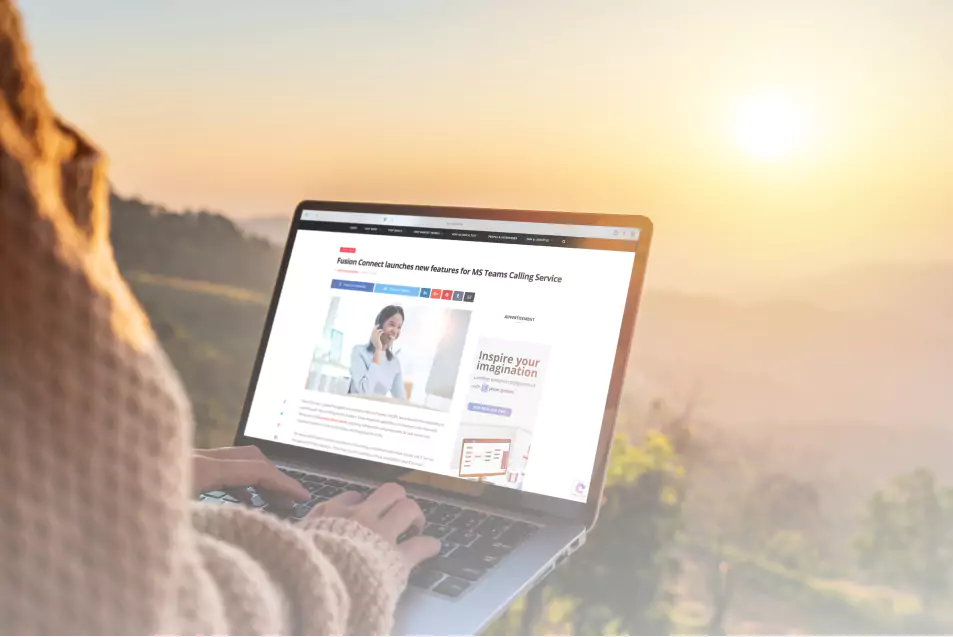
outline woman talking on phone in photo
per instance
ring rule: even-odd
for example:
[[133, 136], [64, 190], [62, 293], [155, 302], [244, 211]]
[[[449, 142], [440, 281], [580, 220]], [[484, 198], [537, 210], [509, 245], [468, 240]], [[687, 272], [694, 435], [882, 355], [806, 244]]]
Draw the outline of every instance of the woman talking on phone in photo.
[[399, 305], [388, 305], [378, 313], [369, 341], [366, 345], [356, 345], [352, 352], [350, 370], [351, 378], [349, 394], [385, 396], [389, 393], [392, 397], [403, 401], [407, 400], [399, 358], [392, 351], [393, 343], [399, 338], [404, 320], [404, 311]]

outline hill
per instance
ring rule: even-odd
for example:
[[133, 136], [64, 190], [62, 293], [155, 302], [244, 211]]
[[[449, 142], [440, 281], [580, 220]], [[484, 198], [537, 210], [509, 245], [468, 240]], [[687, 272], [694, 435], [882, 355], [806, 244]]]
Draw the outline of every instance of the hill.
[[196, 441], [201, 446], [227, 445], [232, 441], [239, 418], [281, 254], [279, 249], [265, 241], [249, 236], [224, 216], [203, 212], [176, 214], [142, 201], [111, 196], [111, 238], [120, 269], [149, 316], [153, 327], [180, 375], [192, 401], [196, 422]]
[[[630, 385], [642, 395], [666, 395], [676, 402], [692, 400], [699, 416], [737, 426], [795, 425], [806, 422], [871, 423], [886, 425], [902, 421], [909, 426], [950, 424], [953, 420], [953, 395], [945, 386], [953, 371], [953, 329], [945, 319], [953, 310], [953, 263], [917, 264], [888, 264], [861, 266], [803, 280], [788, 281], [756, 296], [723, 298], [665, 290], [647, 290], [642, 301], [630, 368]], [[259, 218], [240, 222], [249, 233], [281, 246], [286, 239], [287, 218]]]
[[844, 309], [869, 313], [888, 313], [902, 317], [904, 326], [910, 329], [921, 326], [930, 329], [943, 331], [949, 324], [947, 317], [953, 312], [953, 263], [947, 261], [918, 263], [875, 263], [843, 269], [822, 277], [814, 277], [804, 281], [793, 282], [788, 293], [792, 297], [808, 301], [825, 308]]
[[[788, 485], [793, 493], [815, 494], [810, 518], [820, 520], [794, 534], [795, 541], [816, 544], [824, 558], [814, 573], [789, 573], [775, 563], [776, 555], [758, 555], [757, 576], [744, 588], [734, 628], [751, 633], [744, 621], [759, 617], [761, 629], [778, 631], [794, 625], [810, 632], [830, 632], [859, 624], [846, 591], [870, 592], [855, 579], [851, 542], [857, 533], [858, 514], [873, 490], [891, 477], [917, 466], [931, 467], [942, 482], [953, 480], [947, 456], [953, 441], [953, 399], [944, 384], [953, 371], [953, 330], [941, 319], [950, 297], [946, 265], [925, 271], [896, 265], [832, 273], [821, 279], [789, 282], [758, 298], [722, 298], [655, 289], [644, 293], [618, 424], [631, 440], [640, 440], [647, 428], [662, 425], [671, 409], [690, 414], [692, 452], [684, 457], [691, 469], [680, 513], [686, 540], [704, 545], [727, 511], [747, 529], [755, 521], [747, 506], [763, 497], [766, 485]], [[288, 222], [274, 219], [254, 229], [205, 211], [177, 214], [142, 202], [113, 196], [112, 237], [120, 267], [151, 318], [156, 331], [182, 377], [194, 405], [198, 445], [224, 445], [233, 440], [280, 255], [280, 247], [260, 235], [284, 242]], [[706, 552], [693, 545], [683, 550], [680, 613], [696, 617], [686, 624], [698, 625], [709, 612]], [[784, 501], [758, 522], [792, 535], [784, 520], [802, 518], [799, 513], [781, 515], [790, 503]], [[841, 610], [831, 611], [832, 598], [812, 582], [828, 582], [835, 577], [849, 580], [837, 590]], [[783, 588], [764, 590], [762, 580], [767, 577]], [[889, 590], [884, 596], [902, 599], [906, 592]]]
[[245, 219], [240, 222], [242, 228], [247, 232], [252, 235], [280, 246], [284, 244], [289, 230], [290, 215], [283, 217], [268, 217]]
[[806, 422], [836, 422], [890, 424], [904, 421], [906, 427], [953, 423], [953, 397], [945, 382], [953, 373], [953, 331], [948, 323], [931, 318], [942, 314], [929, 293], [901, 307], [889, 306], [826, 307], [813, 301], [778, 299], [746, 303], [650, 289], [644, 296], [633, 348], [634, 367], [668, 391], [680, 390], [683, 395], [693, 392], [698, 412], [708, 419], [748, 426], [789, 425]]
[[110, 198], [112, 216], [111, 239], [121, 271], [141, 271], [161, 275], [225, 284], [268, 293], [272, 290], [282, 251], [274, 244], [245, 232], [223, 215], [203, 211], [173, 213], [159, 206], [113, 194]]
[[[928, 268], [892, 264], [834, 273], [825, 278], [794, 282], [772, 291], [772, 297], [743, 301], [649, 289], [643, 298], [630, 368], [628, 404], [631, 410], [638, 410], [647, 397], [665, 396], [674, 403], [690, 401], [700, 418], [738, 428], [803, 427], [812, 422], [854, 428], [865, 424], [887, 426], [903, 421], [905, 428], [946, 426], [953, 421], [953, 393], [947, 392], [946, 381], [953, 373], [953, 329], [942, 318], [953, 305], [953, 266], [940, 264]], [[113, 240], [121, 270], [229, 285], [269, 296], [280, 257], [280, 247], [255, 233], [285, 240], [287, 219], [265, 219], [241, 228], [223, 216], [202, 212], [175, 214], [142, 202], [113, 196]], [[195, 293], [177, 292], [181, 303], [200, 303]], [[257, 344], [257, 337], [243, 332], [236, 340]], [[140, 283], [146, 301], [158, 293]], [[154, 308], [158, 314], [179, 310]], [[173, 321], [176, 317], [155, 317]]]

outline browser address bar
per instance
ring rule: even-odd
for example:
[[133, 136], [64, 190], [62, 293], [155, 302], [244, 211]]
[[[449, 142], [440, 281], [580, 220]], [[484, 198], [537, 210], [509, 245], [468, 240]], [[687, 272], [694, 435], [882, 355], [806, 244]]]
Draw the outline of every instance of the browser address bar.
[[505, 232], [528, 234], [550, 235], [624, 240], [631, 241], [638, 237], [638, 230], [624, 227], [578, 225], [453, 218], [331, 211], [304, 210], [302, 214], [302, 220], [344, 223], [357, 223], [365, 225], [382, 225], [410, 227], [444, 228], [448, 229]]

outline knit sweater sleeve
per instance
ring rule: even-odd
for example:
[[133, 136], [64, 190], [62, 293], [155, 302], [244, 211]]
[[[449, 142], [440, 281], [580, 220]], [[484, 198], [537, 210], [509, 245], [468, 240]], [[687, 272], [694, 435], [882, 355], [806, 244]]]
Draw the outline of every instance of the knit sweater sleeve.
[[104, 160], [92, 144], [55, 117], [33, 68], [11, 0], [0, 0], [0, 485], [0, 633], [104, 634], [215, 633], [381, 633], [390, 631], [395, 604], [408, 574], [398, 552], [370, 531], [348, 520], [317, 520], [302, 528], [241, 507], [211, 506], [190, 502], [192, 421], [188, 402], [144, 315], [117, 270], [108, 239], [108, 189]]

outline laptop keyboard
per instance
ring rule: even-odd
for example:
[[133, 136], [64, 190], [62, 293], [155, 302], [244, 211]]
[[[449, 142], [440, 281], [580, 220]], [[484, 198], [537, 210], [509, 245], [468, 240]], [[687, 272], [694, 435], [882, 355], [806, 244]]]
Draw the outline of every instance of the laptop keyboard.
[[[410, 575], [409, 585], [451, 598], [458, 597], [494, 567], [519, 545], [538, 531], [539, 527], [533, 524], [454, 505], [441, 503], [422, 497], [411, 495], [423, 512], [427, 523], [422, 533], [441, 540], [440, 554], [416, 567]], [[296, 505], [292, 510], [274, 511], [280, 515], [294, 519], [302, 519], [317, 505], [345, 491], [355, 491], [367, 495], [373, 491], [372, 487], [288, 469], [280, 470], [301, 482], [313, 496], [309, 502]], [[221, 490], [202, 494], [199, 499], [225, 504], [238, 504], [238, 499]], [[253, 491], [248, 505], [267, 511], [269, 506]]]

